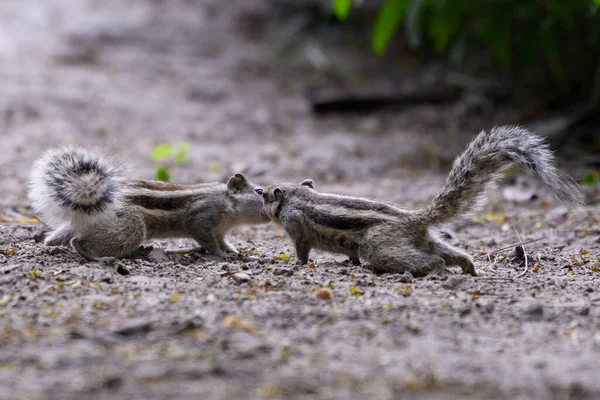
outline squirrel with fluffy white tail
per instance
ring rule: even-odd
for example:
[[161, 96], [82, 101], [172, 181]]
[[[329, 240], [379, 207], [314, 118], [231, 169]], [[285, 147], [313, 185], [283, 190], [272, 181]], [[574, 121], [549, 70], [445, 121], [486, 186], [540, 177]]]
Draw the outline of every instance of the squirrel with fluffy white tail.
[[63, 148], [48, 151], [34, 164], [29, 183], [29, 197], [34, 211], [40, 220], [52, 229], [43, 243], [48, 246], [70, 246], [87, 260], [97, 261], [104, 257], [121, 257], [135, 254], [143, 242], [153, 238], [194, 238], [207, 253], [225, 257], [227, 252], [237, 253], [236, 249], [225, 241], [225, 234], [236, 225], [264, 223], [270, 221], [262, 211], [262, 198], [256, 191], [257, 187], [238, 172], [225, 183], [212, 183], [192, 185], [183, 185], [154, 181], [125, 179], [125, 166], [116, 158], [81, 149]]
[[501, 126], [480, 133], [455, 160], [445, 184], [439, 193], [428, 206], [420, 210], [408, 210], [375, 201], [353, 197], [319, 193], [314, 188], [314, 182], [308, 179], [298, 184], [288, 183], [275, 184], [261, 190], [266, 213], [274, 222], [281, 224], [294, 244], [297, 257], [302, 264], [307, 264], [310, 251], [314, 248], [348, 255], [353, 263], [360, 264], [361, 259], [369, 262], [371, 269], [377, 272], [410, 272], [417, 277], [441, 271], [447, 266], [460, 266], [464, 273], [476, 275], [475, 266], [467, 253], [450, 245], [440, 238], [436, 231], [436, 226], [465, 217], [477, 210], [486, 200], [486, 196], [490, 189], [502, 176], [502, 172], [516, 164], [540, 177], [558, 198], [566, 204], [578, 208], [583, 204], [583, 197], [575, 181], [555, 168], [552, 153], [541, 137], [517, 126]]

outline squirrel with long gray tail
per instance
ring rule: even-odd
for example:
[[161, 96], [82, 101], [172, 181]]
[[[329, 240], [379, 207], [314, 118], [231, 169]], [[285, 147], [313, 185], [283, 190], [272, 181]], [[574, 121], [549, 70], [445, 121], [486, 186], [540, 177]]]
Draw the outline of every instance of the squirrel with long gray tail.
[[436, 232], [436, 226], [465, 217], [475, 212], [484, 204], [491, 187], [501, 178], [504, 171], [516, 164], [540, 177], [560, 200], [569, 206], [579, 208], [583, 203], [583, 196], [574, 180], [556, 169], [553, 155], [541, 137], [523, 128], [515, 126], [501, 126], [480, 133], [455, 160], [445, 184], [439, 193], [428, 206], [420, 210], [409, 210], [366, 199], [317, 192], [311, 179], [305, 180], [299, 184], [287, 183], [274, 184], [260, 191], [263, 197], [265, 212], [271, 220], [282, 225], [293, 242], [299, 262], [306, 265], [310, 251], [314, 248], [348, 255], [353, 263], [358, 264], [363, 260], [369, 263], [371, 269], [377, 272], [410, 272], [414, 275], [421, 276], [444, 270], [445, 266], [460, 266], [464, 273], [476, 275], [475, 266], [467, 253], [446, 243]]
[[269, 221], [262, 211], [262, 197], [256, 193], [257, 186], [247, 180], [245, 176], [239, 173], [232, 176], [227, 183], [212, 183], [192, 185], [183, 185], [154, 181], [125, 179], [125, 167], [118, 159], [82, 149], [64, 148], [48, 151], [34, 164], [29, 183], [29, 197], [34, 211], [40, 220], [52, 229], [43, 244], [50, 246], [70, 245], [83, 257], [92, 261], [97, 261], [104, 257], [121, 257], [135, 254], [144, 241], [154, 238], [194, 238], [207, 253], [223, 257], [228, 253], [238, 251], [225, 240], [225, 234], [235, 225], [264, 223]]

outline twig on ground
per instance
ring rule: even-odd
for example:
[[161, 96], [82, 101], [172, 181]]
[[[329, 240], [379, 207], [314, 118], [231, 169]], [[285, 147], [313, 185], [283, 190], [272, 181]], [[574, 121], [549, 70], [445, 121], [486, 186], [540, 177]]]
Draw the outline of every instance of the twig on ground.
[[527, 273], [528, 269], [528, 258], [527, 253], [525, 249], [523, 241], [522, 241], [517, 229], [513, 225], [513, 227], [518, 238], [522, 249], [523, 249], [525, 267], [523, 271], [514, 278], [519, 278]]
[[495, 250], [494, 251], [490, 253], [486, 253], [487, 256], [489, 261], [492, 262], [491, 260], [491, 256], [493, 256], [503, 251], [513, 249], [516, 245], [521, 244], [519, 245], [527, 244], [539, 241], [544, 239], [548, 236], [542, 236], [542, 237], [535, 239], [533, 239], [508, 246]]

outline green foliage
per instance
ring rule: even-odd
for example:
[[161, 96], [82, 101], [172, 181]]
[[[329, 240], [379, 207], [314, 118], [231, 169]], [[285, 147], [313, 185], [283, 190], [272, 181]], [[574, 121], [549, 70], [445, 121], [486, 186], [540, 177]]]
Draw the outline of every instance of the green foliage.
[[155, 175], [157, 180], [166, 182], [170, 181], [171, 177], [170, 168], [163, 164], [170, 164], [174, 163], [179, 164], [184, 164], [187, 160], [188, 153], [191, 148], [191, 143], [183, 142], [176, 147], [167, 143], [160, 143], [153, 148], [151, 152], [151, 159], [156, 162], [161, 162], [161, 165], [156, 168]]
[[337, 18], [342, 21], [346, 19], [351, 9], [353, 0], [333, 0], [333, 10]]
[[[600, 0], [385, 0], [377, 16], [373, 27], [372, 48], [376, 54], [383, 54], [397, 30], [403, 28], [409, 43], [414, 49], [428, 44], [439, 53], [449, 51], [455, 61], [461, 61], [468, 53], [476, 51], [482, 44], [521, 81], [549, 83], [564, 95], [584, 97], [589, 96], [590, 84], [600, 58]], [[350, 11], [352, 1], [333, 0], [335, 13], [339, 19], [345, 19]]]
[[173, 150], [172, 145], [171, 145], [167, 143], [160, 143], [154, 147], [151, 154], [151, 159], [154, 161], [161, 161], [166, 159], [171, 156]]
[[185, 163], [187, 160], [187, 154], [191, 148], [191, 144], [186, 142], [185, 142], [181, 144], [175, 154], [174, 159], [176, 163], [181, 164]]
[[169, 168], [164, 166], [162, 167], [158, 167], [156, 170], [155, 176], [158, 181], [169, 182], [171, 177]]
[[600, 173], [597, 171], [589, 171], [583, 176], [582, 181], [582, 185], [592, 186], [597, 184], [600, 178]]
[[411, 0], [386, 0], [375, 22], [372, 43], [373, 50], [375, 53], [380, 55], [384, 53], [387, 47], [389, 42], [400, 26], [402, 21], [410, 6]]

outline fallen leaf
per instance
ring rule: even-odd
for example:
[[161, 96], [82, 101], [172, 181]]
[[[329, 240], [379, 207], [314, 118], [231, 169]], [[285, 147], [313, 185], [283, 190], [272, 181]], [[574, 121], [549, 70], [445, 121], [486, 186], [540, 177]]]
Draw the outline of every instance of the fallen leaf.
[[235, 329], [242, 329], [247, 331], [253, 334], [257, 335], [261, 332], [253, 325], [249, 323], [244, 321], [235, 315], [228, 315], [223, 322], [224, 326]]
[[0, 217], [0, 222], [9, 222], [28, 223], [39, 223], [39, 220], [38, 220], [34, 218], [16, 218]]
[[97, 300], [93, 302], [93, 308], [97, 310], [108, 310], [110, 307], [110, 305], [106, 303]]
[[354, 286], [352, 286], [348, 289], [354, 294], [355, 294], [356, 298], [358, 298], [366, 293], [362, 290]]
[[173, 295], [169, 298], [170, 303], [171, 302], [176, 302], [180, 300], [181, 298], [182, 297], [178, 294], [175, 294]]

